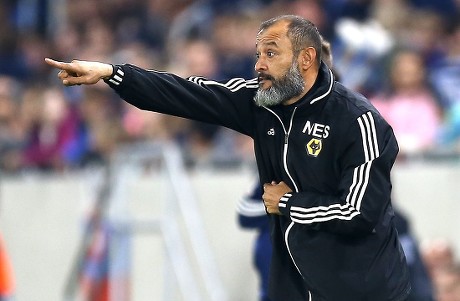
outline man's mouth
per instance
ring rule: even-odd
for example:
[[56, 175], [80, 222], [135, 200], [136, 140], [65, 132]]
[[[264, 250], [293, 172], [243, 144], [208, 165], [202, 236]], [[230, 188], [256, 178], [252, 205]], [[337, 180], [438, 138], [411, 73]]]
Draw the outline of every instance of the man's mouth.
[[258, 79], [259, 85], [265, 84], [263, 83], [267, 81], [271, 81], [273, 80], [272, 76], [264, 74], [259, 74]]

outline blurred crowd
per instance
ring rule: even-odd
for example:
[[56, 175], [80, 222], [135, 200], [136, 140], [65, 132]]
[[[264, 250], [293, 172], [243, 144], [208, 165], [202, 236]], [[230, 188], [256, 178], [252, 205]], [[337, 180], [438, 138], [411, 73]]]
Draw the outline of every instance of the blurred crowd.
[[[332, 46], [334, 69], [342, 83], [368, 97], [393, 127], [399, 143], [401, 159], [421, 158], [429, 160], [436, 158], [460, 158], [460, 0], [158, 0], [1, 0], [0, 5], [0, 172], [13, 175], [31, 171], [56, 173], [81, 168], [93, 164], [105, 164], [119, 145], [141, 141], [174, 141], [179, 143], [190, 166], [204, 166], [210, 164], [230, 165], [253, 161], [252, 143], [248, 138], [224, 128], [155, 113], [140, 111], [121, 100], [103, 82], [90, 87], [63, 87], [57, 79], [56, 72], [44, 64], [45, 57], [68, 61], [73, 59], [94, 60], [111, 63], [130, 63], [149, 69], [170, 71], [183, 76], [199, 75], [219, 80], [235, 77], [254, 78], [255, 39], [260, 21], [281, 14], [297, 14], [312, 20]], [[460, 300], [460, 267], [454, 262], [451, 248], [441, 244], [432, 244], [422, 251], [438, 293], [446, 295], [438, 300]]]
[[393, 126], [401, 148], [400, 158], [460, 155], [460, 1], [456, 0], [242, 0], [76, 0], [3, 0], [0, 4], [0, 171], [14, 175], [29, 170], [55, 172], [76, 169], [92, 164], [104, 164], [119, 144], [149, 140], [180, 142], [189, 165], [230, 164], [253, 161], [251, 140], [224, 128], [149, 112], [143, 112], [123, 102], [103, 83], [88, 87], [64, 87], [58, 82], [56, 72], [44, 64], [44, 56], [67, 61], [74, 59], [93, 60], [114, 63], [130, 63], [149, 69], [171, 71], [183, 76], [200, 75], [219, 80], [234, 77], [254, 78], [255, 38], [260, 21], [279, 14], [299, 14], [312, 20], [332, 46], [335, 70], [344, 84], [368, 97]]

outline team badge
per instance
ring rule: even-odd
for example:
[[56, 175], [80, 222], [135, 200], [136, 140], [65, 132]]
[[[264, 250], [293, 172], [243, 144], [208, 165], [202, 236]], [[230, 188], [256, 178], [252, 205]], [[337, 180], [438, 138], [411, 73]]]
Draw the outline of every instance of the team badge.
[[321, 139], [313, 138], [307, 143], [307, 145], [306, 147], [308, 155], [315, 157], [317, 157], [321, 151], [322, 149], [322, 141]]

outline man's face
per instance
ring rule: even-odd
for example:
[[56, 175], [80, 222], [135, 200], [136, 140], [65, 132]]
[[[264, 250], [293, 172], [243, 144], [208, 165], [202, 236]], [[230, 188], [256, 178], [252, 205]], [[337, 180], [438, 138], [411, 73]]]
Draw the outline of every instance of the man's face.
[[259, 83], [259, 88], [256, 94], [255, 99], [256, 104], [260, 106], [273, 106], [285, 102], [302, 94], [305, 84], [297, 60], [293, 55], [292, 45], [290, 40], [287, 35], [287, 22], [279, 22], [258, 33], [256, 46], [257, 52], [257, 60], [255, 68], [258, 73]]

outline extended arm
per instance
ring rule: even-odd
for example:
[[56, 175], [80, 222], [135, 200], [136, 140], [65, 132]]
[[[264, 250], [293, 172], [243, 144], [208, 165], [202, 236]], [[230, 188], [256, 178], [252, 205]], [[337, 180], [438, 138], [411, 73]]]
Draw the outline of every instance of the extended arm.
[[258, 87], [257, 80], [247, 80], [240, 78], [231, 79], [225, 82], [218, 82], [199, 77], [191, 77], [186, 79], [171, 73], [143, 69], [133, 65], [113, 65], [97, 62], [75, 60], [69, 63], [60, 62], [46, 58], [46, 63], [60, 70], [58, 76], [64, 85], [69, 86], [83, 84], [95, 84], [102, 79], [113, 88], [120, 97], [138, 108], [224, 126], [252, 137], [254, 128], [254, 115], [255, 105], [253, 99], [255, 91]]

